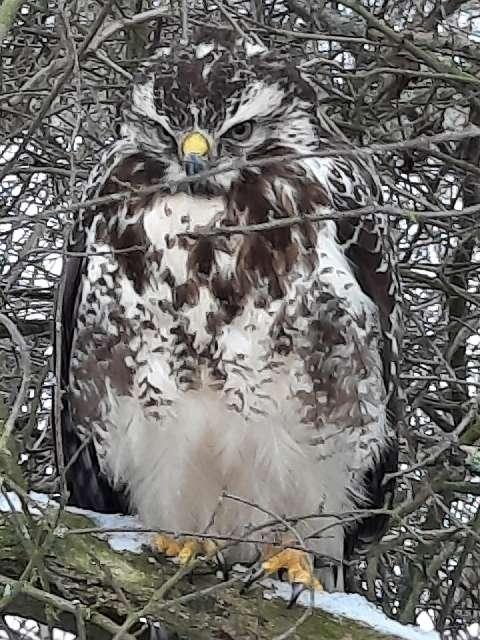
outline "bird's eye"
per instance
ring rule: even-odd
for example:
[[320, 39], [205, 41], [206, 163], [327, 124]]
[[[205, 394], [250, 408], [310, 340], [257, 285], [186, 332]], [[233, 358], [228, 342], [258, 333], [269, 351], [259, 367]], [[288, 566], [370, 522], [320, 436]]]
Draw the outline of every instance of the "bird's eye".
[[240, 142], [245, 141], [251, 137], [253, 130], [253, 121], [251, 120], [236, 124], [226, 132], [225, 136], [235, 141]]

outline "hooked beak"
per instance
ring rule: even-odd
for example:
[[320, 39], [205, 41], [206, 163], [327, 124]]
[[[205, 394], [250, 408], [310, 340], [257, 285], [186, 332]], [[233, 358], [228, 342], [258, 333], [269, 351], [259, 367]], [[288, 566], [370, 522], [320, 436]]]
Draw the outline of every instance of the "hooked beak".
[[184, 163], [186, 175], [190, 177], [203, 171], [207, 168], [207, 163], [205, 159], [201, 156], [197, 154], [192, 153], [184, 158]]
[[186, 173], [187, 176], [192, 176], [206, 170], [208, 163], [208, 158], [210, 151], [210, 145], [206, 137], [202, 134], [198, 132], [192, 132], [187, 135], [183, 141], [181, 149]]

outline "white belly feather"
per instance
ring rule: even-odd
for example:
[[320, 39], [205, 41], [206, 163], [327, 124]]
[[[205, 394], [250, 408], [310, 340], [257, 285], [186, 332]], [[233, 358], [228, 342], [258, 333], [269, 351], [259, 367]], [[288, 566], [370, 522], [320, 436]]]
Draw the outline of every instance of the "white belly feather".
[[[267, 512], [291, 515], [345, 511], [351, 504], [347, 494], [353, 473], [366, 469], [371, 460], [372, 448], [383, 445], [385, 426], [380, 365], [378, 360], [359, 385], [359, 395], [372, 399], [364, 406], [365, 421], [362, 429], [339, 429], [334, 423], [324, 424], [319, 432], [305, 417], [305, 406], [299, 399], [299, 392], [312, 393], [312, 383], [301, 354], [310, 318], [296, 318], [297, 331], [291, 351], [286, 357], [272, 350], [271, 328], [284, 301], [275, 300], [265, 308], [256, 308], [250, 299], [232, 322], [221, 329], [216, 342], [227, 380], [220, 390], [206, 368], [200, 372], [201, 388], [181, 390], [172, 376], [171, 362], [175, 360], [171, 316], [159, 310], [158, 301], [170, 295], [170, 287], [153, 284], [140, 298], [125, 277], [122, 282], [122, 301], [127, 317], [137, 304], [149, 300], [156, 328], [144, 342], [144, 365], [135, 372], [135, 395], [122, 396], [110, 385], [108, 467], [117, 479], [128, 481], [133, 504], [147, 525], [182, 531], [200, 532], [211, 524], [210, 532], [240, 535], [246, 526], [271, 519]], [[333, 223], [326, 223], [318, 235], [318, 267], [312, 275], [300, 261], [289, 277], [286, 313], [294, 313], [300, 295], [315, 308], [311, 283], [316, 277], [333, 293], [344, 297], [347, 285], [351, 314], [373, 322], [375, 310], [371, 300], [362, 292], [335, 240]], [[187, 251], [176, 246], [169, 250], [167, 236], [209, 225], [224, 208], [221, 199], [200, 202], [182, 193], [158, 200], [144, 216], [146, 234], [158, 250], [164, 250], [162, 267], [168, 266], [179, 284], [187, 279]], [[195, 335], [195, 349], [200, 350], [212, 339], [206, 328], [206, 314], [216, 310], [218, 303], [205, 286], [196, 305], [181, 311]], [[147, 415], [139, 399], [139, 381], [147, 376], [153, 386], [162, 389], [163, 402], [158, 420]], [[221, 497], [224, 491], [252, 502], [258, 509]], [[217, 264], [227, 272], [233, 268], [226, 254], [217, 256]], [[320, 528], [318, 519], [301, 528], [303, 533]], [[331, 554], [339, 554], [338, 540]]]

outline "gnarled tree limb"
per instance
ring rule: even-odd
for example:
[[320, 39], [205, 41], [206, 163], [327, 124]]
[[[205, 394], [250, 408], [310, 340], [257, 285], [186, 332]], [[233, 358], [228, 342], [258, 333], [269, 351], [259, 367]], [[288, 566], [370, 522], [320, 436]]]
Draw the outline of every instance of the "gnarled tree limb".
[[[386, 636], [346, 619], [338, 619], [317, 609], [307, 615], [304, 608], [287, 609], [285, 602], [264, 599], [262, 590], [258, 586], [241, 595], [239, 581], [231, 580], [224, 583], [200, 566], [191, 583], [185, 577], [177, 581], [175, 564], [157, 559], [153, 560], [147, 553], [117, 552], [107, 542], [93, 535], [71, 536], [62, 535], [63, 527], [78, 528], [91, 526], [92, 522], [85, 516], [64, 512], [48, 550], [44, 550], [44, 568], [50, 584], [49, 592], [21, 578], [28, 562], [18, 540], [18, 532], [13, 521], [14, 514], [3, 514], [0, 518], [0, 582], [4, 596], [3, 612], [32, 618], [44, 623], [47, 619], [46, 610], [54, 611], [59, 627], [77, 633], [80, 619], [90, 640], [101, 640], [114, 637], [133, 638], [134, 627], [118, 635], [125, 618], [139, 612], [145, 612], [171, 633], [194, 640], [255, 638], [259, 640], [288, 637], [304, 640], [327, 638], [334, 640], [393, 640], [393, 636]], [[37, 526], [49, 528], [57, 516], [55, 510], [47, 509], [45, 521]], [[168, 580], [171, 589], [165, 589]], [[296, 626], [303, 615], [302, 623]]]

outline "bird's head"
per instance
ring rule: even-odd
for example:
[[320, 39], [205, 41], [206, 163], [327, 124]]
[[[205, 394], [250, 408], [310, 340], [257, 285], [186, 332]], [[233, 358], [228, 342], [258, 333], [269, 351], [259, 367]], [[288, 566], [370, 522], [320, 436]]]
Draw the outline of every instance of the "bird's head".
[[[185, 46], [176, 46], [152, 59], [133, 85], [131, 99], [124, 112], [123, 136], [127, 138], [143, 153], [160, 161], [165, 167], [165, 181], [176, 181], [208, 171], [212, 174], [198, 184], [209, 193], [227, 193], [234, 181], [241, 179], [246, 167], [251, 172], [261, 172], [262, 163], [281, 160], [284, 155], [312, 153], [318, 146], [318, 121], [315, 90], [284, 56], [263, 52], [257, 44], [231, 43], [208, 39]], [[261, 163], [255, 168], [256, 160]]]

